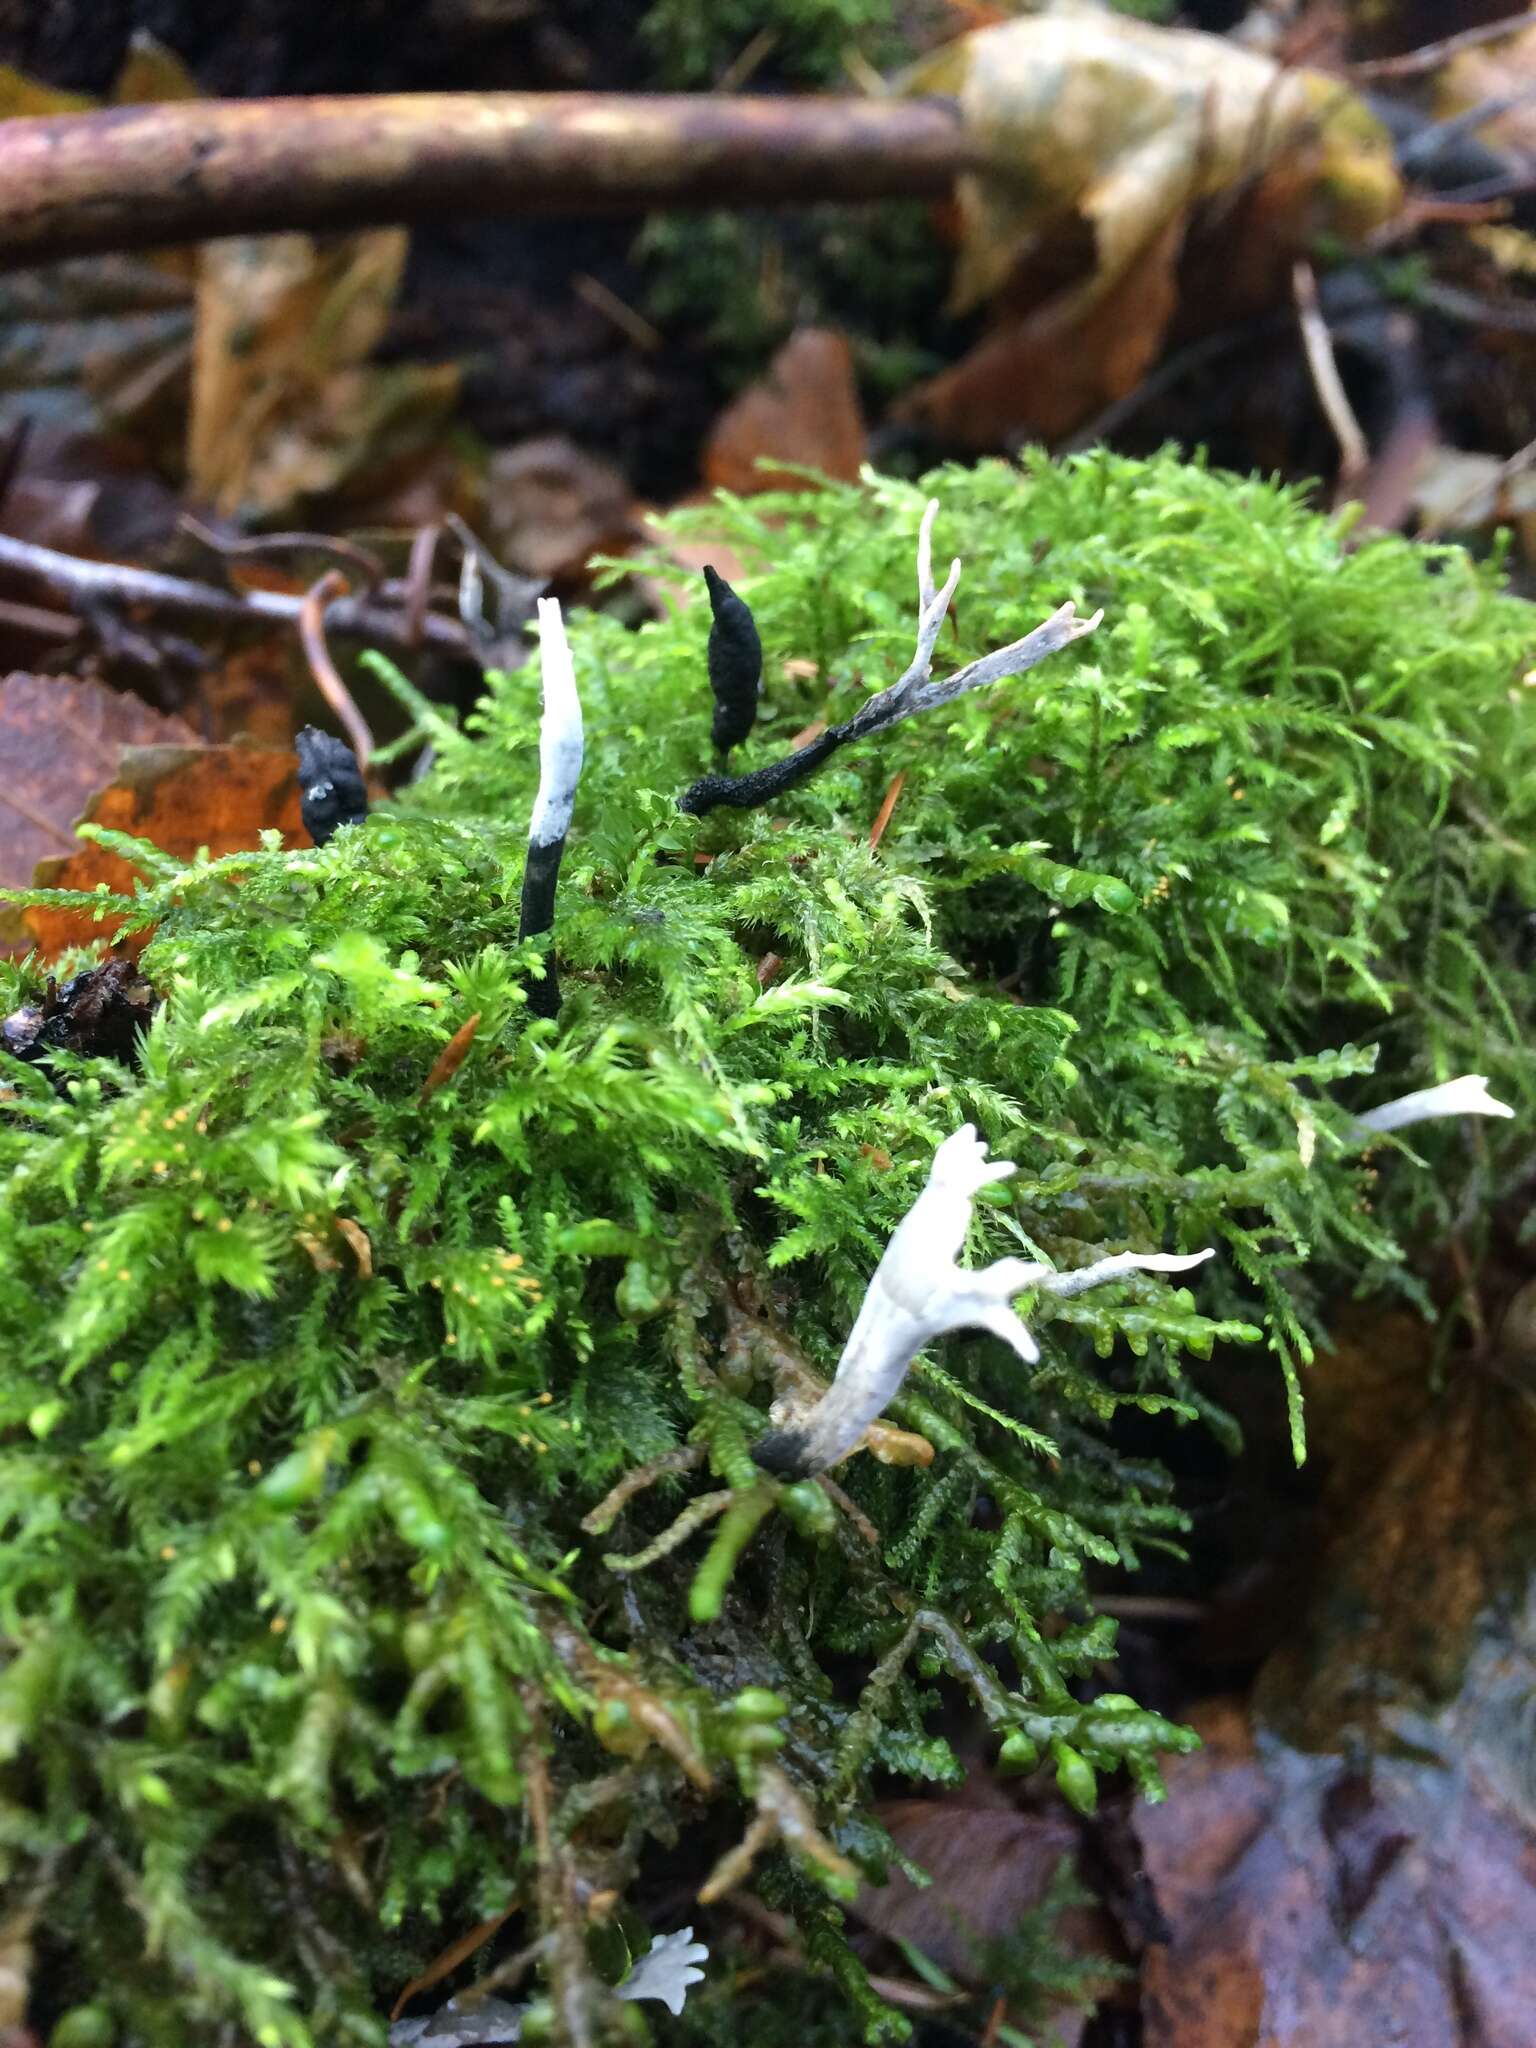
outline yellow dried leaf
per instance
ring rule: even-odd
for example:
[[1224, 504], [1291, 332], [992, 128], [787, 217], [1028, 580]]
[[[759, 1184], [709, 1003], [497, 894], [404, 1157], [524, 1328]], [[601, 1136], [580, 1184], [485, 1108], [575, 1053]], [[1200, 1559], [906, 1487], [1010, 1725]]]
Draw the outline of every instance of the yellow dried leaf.
[[1080, 310], [1108, 291], [1156, 237], [1195, 203], [1229, 190], [1304, 145], [1319, 152], [1318, 181], [1346, 232], [1388, 216], [1401, 199], [1389, 139], [1352, 93], [1321, 75], [1281, 68], [1272, 59], [1201, 31], [1156, 28], [1118, 16], [1073, 10], [1005, 22], [950, 44], [909, 76], [908, 90], [954, 95], [989, 167], [959, 181], [963, 242], [955, 283], [956, 306], [966, 310], [994, 294], [1048, 233], [1075, 219], [1090, 230], [1093, 251], [1087, 276], [1056, 307], [1061, 312]]
[[204, 245], [199, 253], [197, 317], [187, 475], [191, 492], [227, 515], [270, 516], [342, 486], [398, 449], [422, 446], [427, 428], [446, 413], [458, 390], [458, 373], [453, 366], [373, 368], [366, 361], [382, 336], [403, 274], [408, 239], [404, 229], [387, 229], [319, 241], [301, 234], [231, 238]]

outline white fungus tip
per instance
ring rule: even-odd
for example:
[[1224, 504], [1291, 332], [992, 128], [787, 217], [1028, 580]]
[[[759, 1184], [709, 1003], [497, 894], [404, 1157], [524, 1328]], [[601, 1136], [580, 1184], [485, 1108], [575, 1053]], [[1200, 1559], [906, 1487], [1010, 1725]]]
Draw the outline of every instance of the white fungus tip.
[[1470, 1074], [1396, 1098], [1355, 1120], [1365, 1130], [1385, 1133], [1426, 1121], [1464, 1115], [1478, 1115], [1512, 1118], [1516, 1111], [1490, 1095], [1486, 1076]]

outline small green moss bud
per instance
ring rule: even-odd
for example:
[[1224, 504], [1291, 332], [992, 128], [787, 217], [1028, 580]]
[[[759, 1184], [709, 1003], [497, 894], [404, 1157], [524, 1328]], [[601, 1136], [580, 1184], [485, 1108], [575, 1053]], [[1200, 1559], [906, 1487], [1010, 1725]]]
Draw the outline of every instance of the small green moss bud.
[[815, 1480], [805, 1480], [786, 1487], [779, 1498], [782, 1510], [799, 1533], [810, 1541], [823, 1542], [830, 1540], [835, 1528], [835, 1512], [831, 1500]]
[[49, 2035], [49, 2048], [110, 2048], [116, 2037], [116, 2024], [108, 2010], [98, 2003], [73, 2007], [61, 2017]]
[[1005, 1738], [999, 1753], [998, 1768], [1002, 1775], [1017, 1775], [1029, 1772], [1037, 1766], [1040, 1756], [1039, 1745], [1021, 1730], [1016, 1730]]
[[1097, 1780], [1093, 1767], [1079, 1751], [1058, 1738], [1050, 1744], [1057, 1786], [1068, 1803], [1085, 1816], [1092, 1816], [1097, 1807]]
[[747, 1721], [762, 1721], [780, 1718], [788, 1712], [788, 1705], [779, 1694], [765, 1687], [747, 1686], [729, 1702], [729, 1711]]

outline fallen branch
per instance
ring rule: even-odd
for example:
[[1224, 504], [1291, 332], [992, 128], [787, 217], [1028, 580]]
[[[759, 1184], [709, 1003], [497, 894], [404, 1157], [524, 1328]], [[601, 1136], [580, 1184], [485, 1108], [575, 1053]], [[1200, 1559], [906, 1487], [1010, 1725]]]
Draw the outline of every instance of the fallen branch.
[[371, 226], [426, 218], [623, 211], [945, 196], [955, 176], [973, 162], [956, 107], [940, 101], [694, 95], [421, 93], [172, 103], [7, 121], [0, 130], [0, 265], [270, 231]]
[[[298, 626], [307, 600], [304, 596], [264, 590], [237, 592], [129, 565], [89, 560], [0, 534], [0, 572], [8, 570], [87, 614], [92, 608], [136, 607], [236, 625]], [[376, 645], [409, 649], [411, 621], [382, 602], [340, 596], [324, 606], [325, 631]], [[461, 623], [430, 612], [421, 620], [421, 637], [427, 644], [467, 659], [477, 658]]]

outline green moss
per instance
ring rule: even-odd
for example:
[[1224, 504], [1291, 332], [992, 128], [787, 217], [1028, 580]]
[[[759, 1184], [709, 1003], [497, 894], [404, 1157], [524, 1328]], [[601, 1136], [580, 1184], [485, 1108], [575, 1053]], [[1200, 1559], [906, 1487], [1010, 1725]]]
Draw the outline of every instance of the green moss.
[[[840, 1936], [846, 1865], [881, 1868], [869, 1773], [944, 1782], [957, 1764], [925, 1722], [942, 1675], [969, 1689], [1011, 1754], [1053, 1757], [1079, 1804], [1121, 1762], [1147, 1787], [1179, 1731], [1119, 1700], [1083, 1706], [1073, 1691], [1113, 1642], [1084, 1593], [1084, 1566], [1176, 1542], [1182, 1518], [1157, 1470], [1116, 1456], [1105, 1427], [1125, 1404], [1213, 1421], [1234, 1345], [1266, 1343], [1293, 1380], [1334, 1299], [1360, 1285], [1415, 1289], [1410, 1249], [1452, 1211], [1475, 1215], [1509, 1127], [1431, 1126], [1361, 1162], [1345, 1111], [1472, 1066], [1530, 1118], [1531, 748], [1532, 613], [1459, 552], [1342, 537], [1290, 492], [1178, 463], [1089, 456], [1062, 466], [941, 473], [938, 546], [967, 562], [946, 661], [1013, 639], [1068, 595], [1108, 613], [1098, 635], [1036, 671], [849, 750], [775, 811], [684, 819], [674, 797], [709, 762], [703, 607], [629, 634], [600, 616], [572, 622], [589, 757], [560, 891], [561, 1017], [530, 1022], [525, 995], [544, 943], [515, 940], [538, 711], [534, 671], [500, 679], [463, 736], [436, 721], [437, 769], [410, 800], [314, 853], [260, 852], [184, 869], [143, 848], [146, 970], [164, 995], [138, 1071], [64, 1059], [65, 1088], [7, 1060], [0, 1216], [0, 1848], [48, 1931], [48, 2008], [108, 2007], [124, 2044], [377, 2042], [394, 1993], [444, 1945], [516, 1900], [510, 1948], [547, 1926], [557, 2011], [585, 1997], [567, 1880], [613, 1889], [639, 1942], [652, 1857], [695, 1887], [759, 1809], [796, 1845], [763, 1859], [764, 1886], [876, 2037], [897, 2035]], [[967, 1117], [1022, 1171], [980, 1211], [973, 1258], [1031, 1247], [1073, 1264], [1100, 1247], [1222, 1248], [1189, 1290], [1147, 1279], [1051, 1306], [1036, 1372], [984, 1338], [946, 1341], [894, 1411], [936, 1448], [927, 1470], [853, 1460], [838, 1477], [879, 1538], [759, 1474], [748, 1456], [787, 1352], [828, 1373], [885, 1237], [921, 1185], [935, 1143]], [[707, 514], [773, 568], [748, 586], [768, 652], [768, 702], [746, 766], [900, 672], [912, 648], [914, 539], [925, 491], [881, 481]], [[674, 1470], [592, 1535], [582, 1521], [621, 1475], [672, 1450]], [[419, 1099], [441, 1047], [472, 1012], [479, 1034], [452, 1082]], [[739, 2039], [772, 2038], [771, 1990], [740, 2005]], [[906, 782], [877, 853], [868, 829], [896, 773]], [[544, 1845], [526, 1816], [547, 1782], [554, 1820]], [[12, 1004], [36, 979], [6, 967]]]
[[749, 50], [776, 75], [800, 85], [835, 85], [842, 79], [846, 54], [853, 52], [877, 68], [897, 63], [909, 53], [916, 19], [908, 8], [906, 20], [893, 0], [772, 0], [765, 6], [761, 0], [650, 0], [640, 31], [658, 69], [660, 83], [675, 89], [711, 88]]

